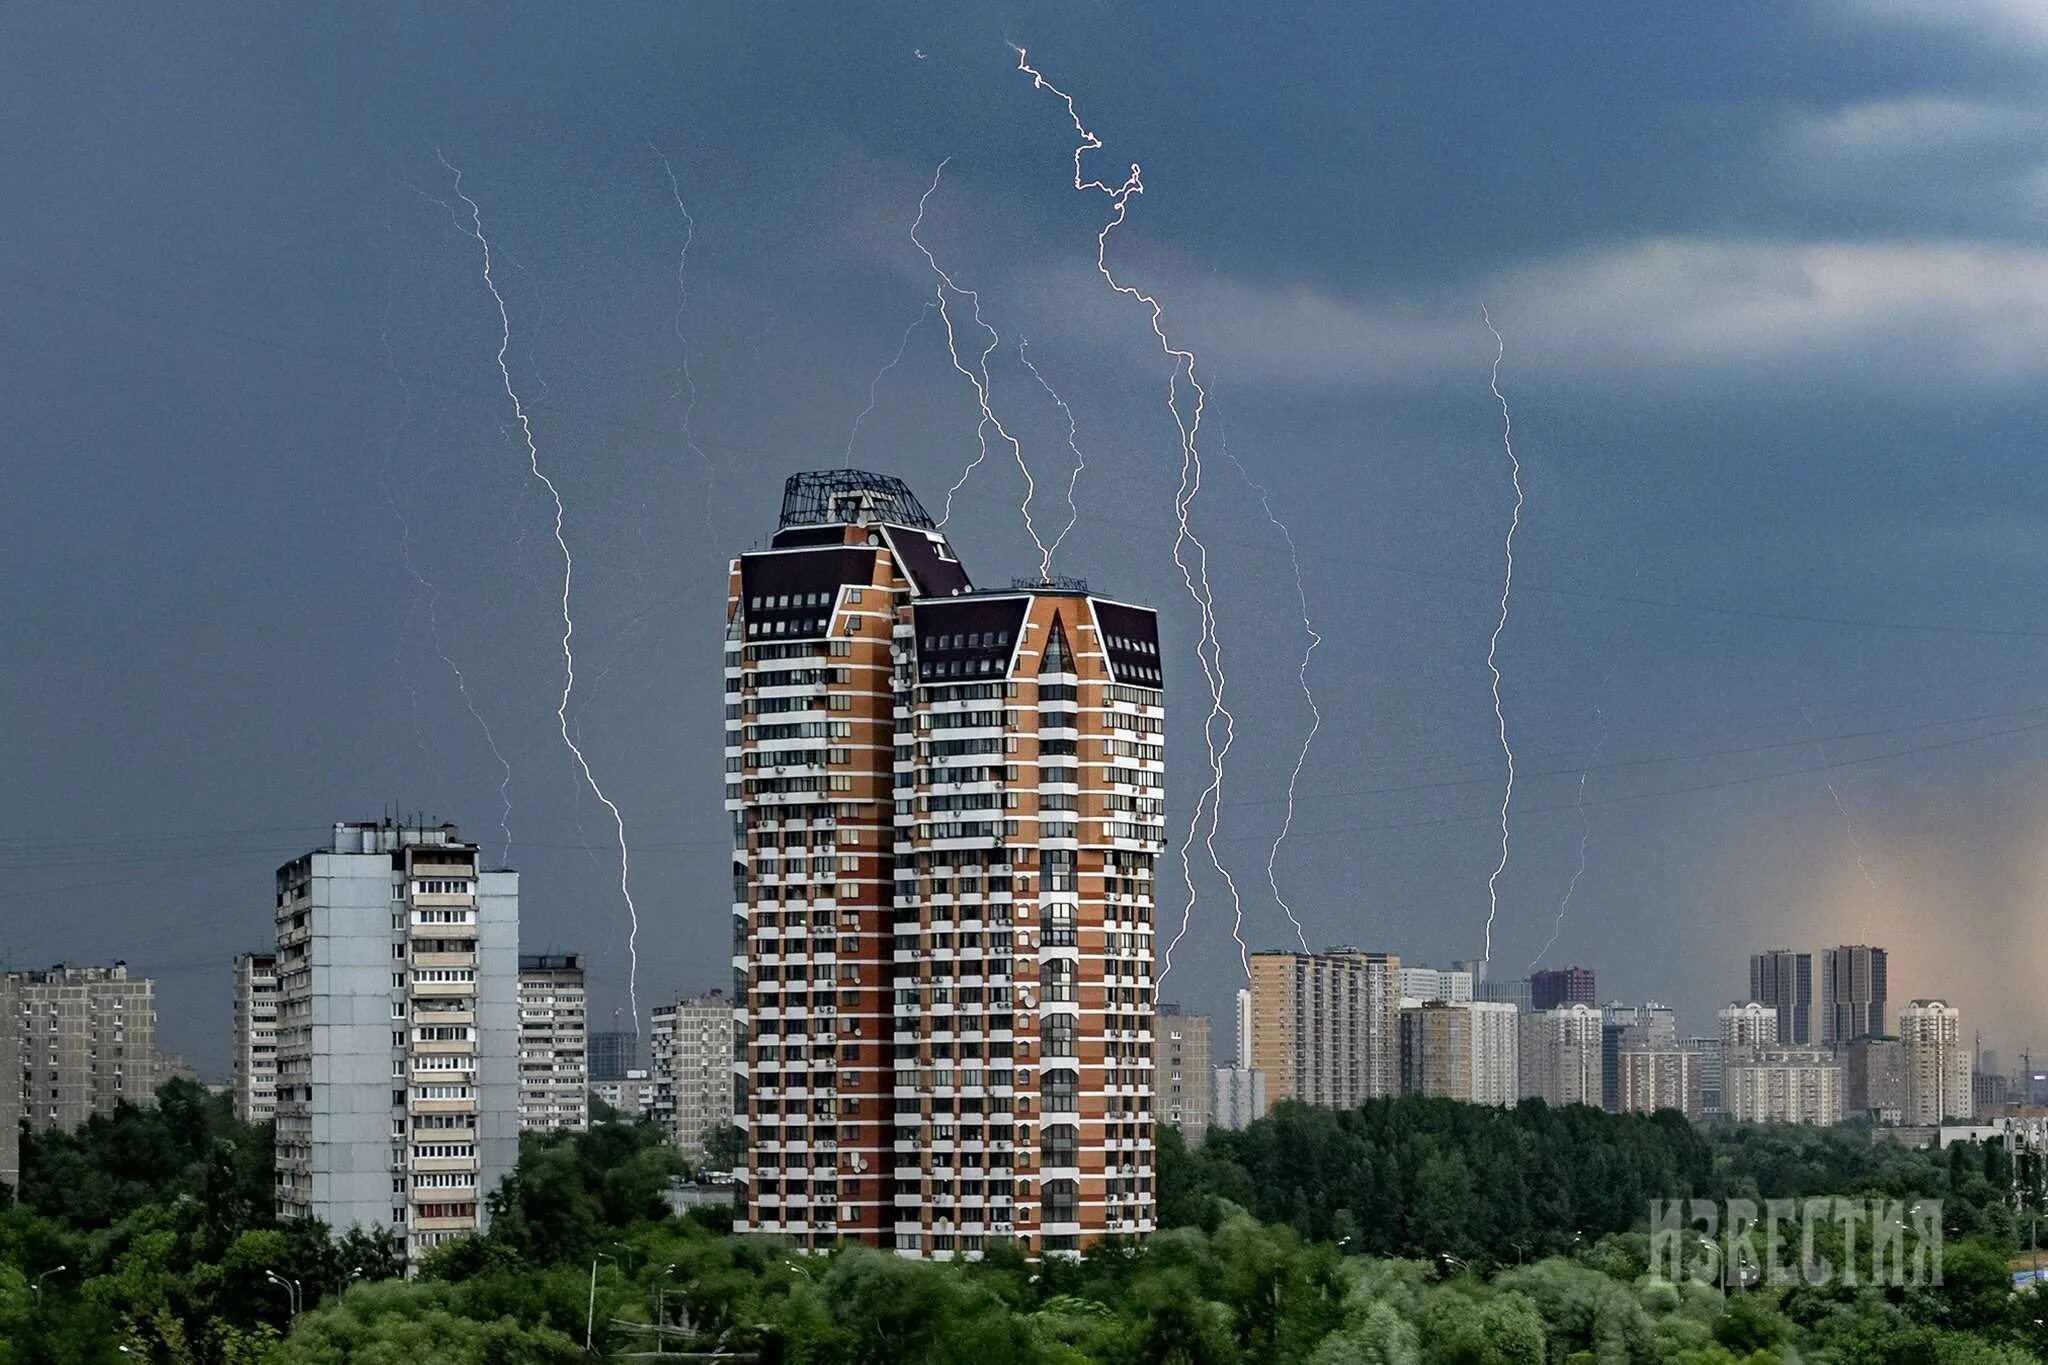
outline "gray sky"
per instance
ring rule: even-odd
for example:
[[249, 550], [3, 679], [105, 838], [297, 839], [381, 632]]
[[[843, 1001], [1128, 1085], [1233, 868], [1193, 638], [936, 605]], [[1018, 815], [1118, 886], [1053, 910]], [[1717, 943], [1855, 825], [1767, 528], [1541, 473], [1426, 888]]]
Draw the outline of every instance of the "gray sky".
[[[607, 824], [556, 733], [558, 556], [495, 365], [499, 323], [436, 148], [481, 206], [513, 324], [509, 361], [577, 553], [578, 733], [626, 821], [643, 924], [641, 1002], [728, 979], [718, 666], [725, 560], [767, 534], [788, 472], [843, 463], [852, 421], [932, 286], [906, 229], [943, 156], [923, 236], [1000, 331], [991, 396], [1039, 478], [1038, 515], [1064, 512], [1066, 421], [1015, 359], [1017, 338], [1072, 407], [1088, 466], [1058, 568], [1165, 613], [1177, 828], [1203, 769], [1194, 614], [1170, 557], [1178, 460], [1161, 358], [1142, 312], [1093, 273], [1104, 199], [1075, 192], [1065, 110], [1013, 69], [1019, 41], [1106, 142], [1090, 173], [1145, 167], [1111, 267], [1157, 294], [1210, 386], [1207, 477], [1193, 517], [1208, 541], [1236, 734], [1217, 846], [1237, 878], [1254, 947], [1288, 940], [1264, 867], [1308, 711], [1294, 680], [1304, 639], [1285, 548], [1223, 442], [1294, 530], [1321, 647], [1309, 672], [1324, 716], [1278, 875], [1317, 943], [1352, 942], [1438, 963], [1479, 950], [1503, 773], [1485, 667], [1511, 499], [1481, 302], [1499, 324], [1527, 495], [1500, 667], [1519, 773], [1495, 964], [1518, 975], [1550, 935], [1587, 831], [1587, 861], [1551, 958], [1596, 966], [1604, 994], [1670, 1000], [1693, 1031], [1743, 985], [1748, 951], [1869, 939], [1894, 948], [1894, 997], [1944, 993], [2009, 1054], [2037, 1036], [2044, 970], [2029, 941], [2048, 885], [2048, 613], [2048, 478], [2037, 455], [2048, 357], [2048, 19], [2036, 4], [1842, 0], [1777, 7], [1243, 5], [411, 7], [16, 6], [0, 17], [0, 368], [12, 399], [0, 494], [0, 700], [6, 708], [0, 955], [21, 966], [122, 957], [159, 979], [164, 1043], [223, 1070], [230, 955], [267, 937], [271, 870], [336, 820], [420, 807], [496, 840], [499, 771], [434, 636], [506, 755], [527, 947], [590, 953], [599, 1014], [624, 1003], [625, 925]], [[906, 477], [934, 507], [974, 453], [976, 405], [928, 321], [878, 388], [852, 460]], [[948, 530], [983, 584], [1033, 571], [1017, 470], [998, 453], [967, 484]], [[1238, 975], [1227, 897], [1212, 874], [1164, 995], [1223, 1010]], [[650, 141], [668, 155], [696, 230], [678, 298], [683, 222]], [[687, 443], [680, 325], [697, 394]]]

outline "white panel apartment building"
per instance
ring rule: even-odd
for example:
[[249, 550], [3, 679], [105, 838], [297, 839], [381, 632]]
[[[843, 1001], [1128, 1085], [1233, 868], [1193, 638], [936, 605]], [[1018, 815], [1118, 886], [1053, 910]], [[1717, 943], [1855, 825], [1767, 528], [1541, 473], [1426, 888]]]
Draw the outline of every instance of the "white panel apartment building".
[[276, 889], [278, 1020], [276, 1175], [279, 1216], [318, 1218], [335, 1231], [383, 1225], [400, 1234], [412, 1256], [483, 1226], [483, 1200], [516, 1163], [518, 1122], [517, 873], [483, 870], [478, 846], [461, 841], [454, 826], [401, 826], [388, 822], [335, 824], [331, 843], [279, 868]]
[[520, 1128], [542, 1131], [585, 1129], [588, 1123], [587, 1000], [582, 956], [576, 954], [521, 955], [519, 962], [519, 1028]]
[[258, 1123], [274, 1119], [277, 1075], [277, 1026], [278, 992], [275, 955], [266, 951], [239, 954], [233, 962], [233, 1004], [234, 1050], [231, 1079], [235, 1113], [242, 1121]]
[[732, 1124], [735, 1109], [734, 1014], [730, 998], [720, 989], [654, 1008], [649, 1038], [652, 1062], [649, 1112], [671, 1142], [693, 1156], [701, 1156], [708, 1131]]
[[1831, 1049], [1763, 1045], [1730, 1048], [1725, 1056], [1722, 1079], [1722, 1110], [1733, 1120], [1751, 1122], [1785, 1122], [1827, 1126], [1840, 1122], [1844, 1115], [1845, 1077], [1842, 1065]]

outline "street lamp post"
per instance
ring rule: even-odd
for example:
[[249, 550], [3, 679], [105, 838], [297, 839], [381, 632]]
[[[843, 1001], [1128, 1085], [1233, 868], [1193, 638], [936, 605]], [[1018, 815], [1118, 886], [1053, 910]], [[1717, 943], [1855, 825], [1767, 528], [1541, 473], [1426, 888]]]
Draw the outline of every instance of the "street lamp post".
[[36, 1299], [39, 1305], [43, 1280], [49, 1276], [63, 1272], [68, 1269], [68, 1264], [61, 1264], [38, 1274], [35, 1278], [33, 1286]]
[[302, 1286], [298, 1280], [285, 1278], [270, 1270], [266, 1269], [264, 1273], [267, 1280], [283, 1289], [287, 1293], [289, 1319], [288, 1328], [294, 1326], [302, 1308]]
[[594, 1334], [594, 1307], [598, 1260], [612, 1260], [615, 1265], [619, 1264], [618, 1258], [606, 1252], [596, 1252], [591, 1265], [586, 1316], [586, 1354], [593, 1350]]
[[655, 1289], [657, 1304], [657, 1354], [666, 1355], [666, 1333], [665, 1286], [668, 1279], [678, 1267], [675, 1263], [669, 1263], [665, 1267], [657, 1281]]

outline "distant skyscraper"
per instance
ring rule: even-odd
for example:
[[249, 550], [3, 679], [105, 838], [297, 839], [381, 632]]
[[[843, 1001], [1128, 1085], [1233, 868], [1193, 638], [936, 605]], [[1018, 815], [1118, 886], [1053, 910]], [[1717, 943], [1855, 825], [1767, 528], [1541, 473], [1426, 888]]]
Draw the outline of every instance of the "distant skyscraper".
[[1574, 1004], [1593, 1006], [1597, 999], [1596, 981], [1593, 969], [1573, 965], [1558, 969], [1533, 972], [1529, 979], [1530, 1009], [1537, 1012], [1554, 1010], [1561, 1006]]
[[76, 1128], [95, 1115], [111, 1114], [117, 1104], [152, 1105], [156, 1086], [154, 984], [149, 978], [131, 977], [124, 962], [107, 967], [65, 967], [0, 974], [0, 1064], [13, 1063], [0, 1073], [0, 1180], [13, 1186], [19, 1177], [18, 1126], [25, 1121], [31, 1132]]
[[231, 1082], [236, 1116], [246, 1122], [265, 1122], [274, 1118], [276, 1097], [278, 985], [275, 972], [276, 958], [273, 952], [249, 952], [235, 957], [233, 965], [233, 1003], [234, 1053], [231, 1065]]
[[1255, 1068], [1263, 1073], [1270, 1102], [1289, 1100], [1338, 1109], [1351, 1109], [1368, 1099], [1396, 1094], [1399, 1087], [1399, 957], [1343, 947], [1316, 954], [1271, 950], [1251, 954], [1252, 1051]]
[[276, 1170], [279, 1217], [318, 1218], [337, 1235], [355, 1227], [387, 1227], [400, 1236], [410, 1257], [484, 1227], [487, 1196], [516, 1165], [519, 1120], [518, 873], [484, 870], [478, 845], [461, 841], [457, 829], [382, 823], [336, 823], [330, 843], [278, 868], [276, 879], [278, 1014]]
[[1805, 1046], [1813, 1042], [1812, 1015], [1812, 955], [1787, 949], [1772, 949], [1751, 956], [1749, 998], [1774, 1009], [1778, 1016], [1777, 1041], [1783, 1044]]
[[520, 1071], [520, 1118], [522, 1130], [581, 1130], [588, 1125], [587, 1020], [586, 987], [580, 954], [521, 955], [519, 961]]
[[722, 989], [654, 1007], [650, 1032], [652, 1092], [649, 1112], [671, 1142], [693, 1156], [701, 1155], [709, 1131], [731, 1125], [735, 1111], [734, 1034], [735, 1021], [731, 1001]]
[[1861, 1036], [1882, 1036], [1886, 1034], [1887, 950], [1865, 945], [1846, 945], [1822, 950], [1822, 1043], [1841, 1046]]
[[1962, 1035], [1959, 1011], [1939, 999], [1917, 999], [1900, 1012], [1898, 1037], [1902, 1046], [1905, 1082], [1902, 1122], [1912, 1125], [1932, 1125], [1947, 1122], [1968, 1122], [1974, 1115], [1972, 1043]]
[[592, 1081], [624, 1079], [630, 1071], [647, 1069], [644, 1059], [645, 1049], [640, 1036], [631, 1030], [608, 1030], [590, 1033], [587, 1040], [587, 1065]]
[[1522, 1097], [1543, 1099], [1554, 1105], [1583, 1104], [1598, 1107], [1602, 1102], [1604, 1077], [1603, 1056], [1603, 1016], [1601, 1010], [1581, 1002], [1527, 1014], [1521, 1020], [1519, 1080]]
[[1156, 1070], [1152, 1088], [1155, 1118], [1178, 1128], [1188, 1146], [1199, 1145], [1206, 1135], [1212, 1112], [1211, 1020], [1207, 1015], [1183, 1012], [1177, 1005], [1161, 1004], [1155, 1023]]
[[740, 1227], [820, 1248], [854, 1240], [915, 1256], [978, 1256], [991, 1238], [1019, 1243], [1028, 1254], [1082, 1250], [1104, 1236], [1142, 1238], [1153, 1228], [1153, 876], [1165, 842], [1163, 666], [1155, 613], [1062, 579], [977, 592], [945, 536], [901, 481], [853, 469], [791, 477], [771, 545], [732, 562], [725, 643], [727, 809], [732, 820], [735, 950], [749, 1025], [742, 1104], [752, 1167]]

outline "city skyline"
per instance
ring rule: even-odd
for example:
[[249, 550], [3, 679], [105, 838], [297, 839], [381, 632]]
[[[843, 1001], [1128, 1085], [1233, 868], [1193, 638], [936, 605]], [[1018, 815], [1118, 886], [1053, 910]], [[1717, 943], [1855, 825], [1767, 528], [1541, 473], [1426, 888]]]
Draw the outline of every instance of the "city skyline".
[[[1064, 518], [1070, 428], [1016, 356], [1017, 340], [1075, 418], [1080, 515], [1053, 563], [1158, 609], [1168, 665], [1193, 678], [1200, 621], [1173, 562], [1178, 448], [1156, 336], [1094, 270], [1101, 196], [1075, 194], [1065, 112], [1016, 68], [1011, 37], [1081, 102], [1107, 168], [1143, 161], [1147, 188], [1110, 252], [1203, 360], [1208, 479], [1190, 523], [1206, 539], [1237, 717], [1217, 848], [1243, 891], [1248, 946], [1286, 948], [1294, 933], [1263, 875], [1309, 715], [1297, 683], [1304, 640], [1282, 518], [1300, 554], [1322, 720], [1274, 879], [1310, 937], [1442, 964], [1479, 952], [1504, 777], [1485, 661], [1511, 499], [1480, 302], [1499, 326], [1527, 494], [1512, 615], [1500, 637], [1503, 711], [1520, 763], [1494, 966], [1584, 962], [1617, 997], [1667, 1000], [1700, 1029], [1761, 945], [1885, 943], [1891, 1001], [1946, 998], [2013, 1056], [2033, 1045], [2044, 966], [2007, 948], [2046, 887], [2044, 765], [2032, 699], [2045, 474], [2024, 435], [2039, 426], [2048, 250], [2033, 199], [2031, 40], [1981, 13], [1848, 4], [1764, 17], [1734, 36], [1706, 16], [1381, 14], [1310, 5], [1246, 35], [1240, 20], [851, 8], [842, 33], [781, 14], [560, 15], [478, 27], [453, 14], [338, 16], [329, 30], [205, 11], [111, 31], [64, 6], [10, 15], [22, 123], [50, 133], [0, 152], [20, 213], [0, 260], [15, 287], [0, 354], [34, 404], [7, 461], [5, 699], [20, 736], [5, 793], [9, 965], [129, 959], [158, 980], [166, 1044], [225, 1074], [225, 962], [262, 943], [249, 918], [267, 870], [344, 817], [396, 807], [458, 822], [503, 862], [501, 783], [533, 950], [586, 953], [599, 1018], [624, 1005], [628, 934], [609, 825], [561, 742], [567, 726], [618, 803], [633, 852], [648, 1000], [708, 988], [728, 935], [711, 712], [720, 680], [698, 647], [724, 567], [769, 525], [782, 476], [851, 459], [939, 492], [979, 453], [977, 399], [949, 361], [910, 223], [945, 156], [920, 232], [1001, 333], [990, 394], [1038, 481], [1034, 512]], [[559, 718], [559, 561], [495, 363], [501, 323], [439, 147], [494, 235], [515, 379], [577, 554], [578, 693]], [[956, 497], [951, 524], [1001, 582], [1041, 563], [1019, 516], [1024, 475], [997, 447]], [[1227, 889], [1208, 871], [1167, 990], [1221, 1018], [1241, 977]], [[1366, 55], [1303, 71], [1279, 99], [1242, 84], [1239, 60], [1266, 47]], [[1201, 770], [1200, 725], [1167, 735], [1176, 772]], [[1169, 828], [1185, 829], [1199, 788], [1170, 791]]]

